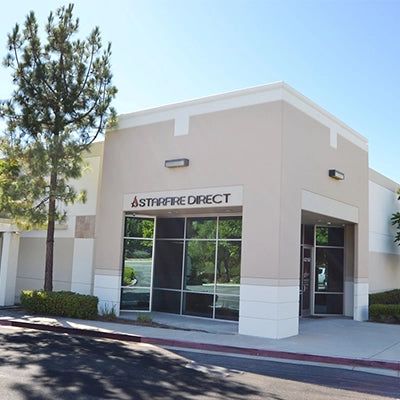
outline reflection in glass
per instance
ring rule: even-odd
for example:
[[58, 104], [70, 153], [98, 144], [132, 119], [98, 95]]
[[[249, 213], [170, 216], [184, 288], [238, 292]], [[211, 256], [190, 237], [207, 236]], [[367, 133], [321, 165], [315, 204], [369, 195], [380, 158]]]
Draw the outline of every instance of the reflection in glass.
[[201, 291], [214, 292], [215, 267], [215, 241], [200, 241], [194, 240], [186, 243], [185, 281], [184, 289], [194, 291]]
[[302, 228], [303, 228], [301, 232], [302, 234], [302, 244], [313, 245], [314, 245], [314, 226], [312, 225], [303, 225]]
[[239, 314], [239, 296], [226, 296], [216, 295], [215, 314], [215, 318], [221, 319], [232, 320], [238, 320]]
[[216, 239], [217, 220], [215, 217], [211, 218], [210, 216], [206, 218], [187, 218], [187, 230], [186, 237], [193, 239]]
[[323, 246], [329, 246], [344, 247], [344, 228], [328, 227], [316, 227], [316, 244]]
[[183, 240], [156, 240], [156, 249], [154, 263], [154, 271], [153, 286], [158, 288], [181, 289], [182, 281], [182, 271], [183, 249]]
[[344, 252], [343, 248], [316, 248], [316, 260], [315, 283], [316, 291], [323, 292], [343, 292], [343, 274]]
[[183, 293], [184, 299], [184, 303], [183, 301], [184, 306], [183, 313], [187, 315], [199, 316], [204, 317], [212, 318], [213, 314], [213, 308], [214, 296], [212, 293], [208, 294], [191, 293], [185, 292]]
[[156, 237], [157, 239], [166, 238], [184, 238], [184, 232], [185, 218], [157, 218]]
[[152, 253], [153, 240], [127, 239], [124, 242], [124, 266], [122, 286], [142, 286], [149, 287], [151, 283]]
[[122, 288], [121, 291], [121, 310], [149, 310], [150, 296], [150, 289], [142, 288], [136, 288], [132, 289]]
[[153, 294], [152, 307], [153, 311], [167, 312], [169, 313], [180, 314], [181, 291], [164, 290], [158, 289], [153, 289]]
[[316, 294], [315, 299], [315, 310], [314, 308], [316, 314], [343, 314], [343, 294]]
[[235, 294], [239, 295], [240, 275], [241, 242], [237, 241], [226, 241], [220, 240], [218, 243], [217, 277], [217, 292], [222, 293]]
[[137, 218], [131, 217], [126, 217], [125, 222], [125, 231], [124, 236], [126, 237], [149, 238], [153, 239], [154, 227], [154, 219]]
[[241, 239], [242, 229], [242, 217], [221, 217], [219, 220], [218, 238], [223, 239]]
[[[242, 218], [238, 217], [157, 218], [156, 227], [152, 219], [127, 216], [125, 220], [123, 260], [123, 272], [121, 294], [121, 310], [150, 310], [150, 288], [152, 288], [152, 310], [165, 312], [231, 320], [238, 320], [239, 298], [241, 242]], [[152, 259], [154, 233], [156, 236], [154, 254], [154, 264]]]
[[311, 271], [312, 251], [310, 247], [305, 247], [301, 247], [300, 284], [300, 302], [301, 308], [300, 313], [303, 315], [307, 315], [310, 310], [310, 293], [311, 275]]

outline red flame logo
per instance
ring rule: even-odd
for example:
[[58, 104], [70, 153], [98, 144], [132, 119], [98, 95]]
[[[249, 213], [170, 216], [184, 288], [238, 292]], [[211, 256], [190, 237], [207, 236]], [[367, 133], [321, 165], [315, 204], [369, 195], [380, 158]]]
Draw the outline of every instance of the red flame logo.
[[136, 196], [135, 196], [131, 204], [131, 207], [136, 208], [138, 205], [138, 201]]

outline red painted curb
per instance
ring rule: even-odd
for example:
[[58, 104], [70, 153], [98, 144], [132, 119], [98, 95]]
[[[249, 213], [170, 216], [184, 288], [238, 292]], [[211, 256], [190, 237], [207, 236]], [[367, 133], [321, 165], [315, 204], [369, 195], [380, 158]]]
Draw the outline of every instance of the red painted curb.
[[222, 345], [191, 342], [176, 340], [146, 337], [131, 334], [108, 332], [87, 329], [73, 328], [20, 321], [8, 320], [0, 320], [0, 325], [18, 327], [22, 328], [84, 336], [139, 343], [143, 343], [155, 345], [217, 352], [224, 353], [271, 358], [312, 362], [341, 365], [352, 367], [360, 367], [392, 370], [400, 372], [400, 362], [395, 362], [374, 360], [327, 356], [298, 353], [270, 350], [259, 349], [238, 347]]
[[362, 367], [393, 370], [400, 371], [400, 362], [394, 362], [363, 359], [358, 359], [339, 357], [317, 355], [279, 351], [238, 347], [210, 344], [189, 342], [174, 340], [142, 337], [142, 343], [145, 343], [164, 346], [184, 348], [237, 354], [270, 358], [278, 358], [292, 360], [314, 362], [331, 364], [344, 365], [354, 367]]

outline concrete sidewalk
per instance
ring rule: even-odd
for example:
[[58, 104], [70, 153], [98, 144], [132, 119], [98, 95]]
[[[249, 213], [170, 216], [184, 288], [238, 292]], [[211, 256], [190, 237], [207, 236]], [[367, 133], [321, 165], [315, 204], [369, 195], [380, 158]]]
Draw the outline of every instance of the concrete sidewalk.
[[[172, 349], [174, 348], [189, 349], [196, 351], [219, 352], [231, 355], [251, 357], [263, 357], [288, 362], [319, 364], [326, 366], [333, 366], [400, 377], [400, 325], [393, 325], [354, 321], [347, 318], [320, 318], [300, 319], [300, 335], [284, 339], [268, 339], [237, 334], [237, 323], [218, 321], [159, 313], [151, 313], [152, 320], [162, 326], [146, 326], [134, 324], [134, 321], [122, 323], [83, 320], [53, 317], [44, 317], [28, 315], [17, 309], [0, 309], [0, 325], [4, 325], [105, 338], [152, 344]], [[126, 313], [121, 316], [125, 319], [134, 319], [136, 315]]]

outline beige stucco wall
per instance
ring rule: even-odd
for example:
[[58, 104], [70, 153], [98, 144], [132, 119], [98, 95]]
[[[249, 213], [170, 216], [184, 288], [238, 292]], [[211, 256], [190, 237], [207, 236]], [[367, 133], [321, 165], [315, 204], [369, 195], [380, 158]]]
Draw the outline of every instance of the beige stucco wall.
[[369, 253], [370, 273], [369, 272], [370, 292], [373, 293], [398, 288], [400, 288], [400, 247], [393, 241], [397, 230], [392, 225], [390, 219], [393, 213], [400, 211], [400, 203], [397, 199], [398, 196], [397, 191], [400, 186], [398, 183], [392, 181], [375, 171], [369, 170], [369, 187], [370, 209], [369, 217], [370, 221], [370, 240]]
[[[190, 118], [189, 134], [184, 136], [173, 136], [173, 121], [132, 128], [108, 133], [105, 142], [104, 163], [100, 210], [96, 234], [96, 269], [112, 270], [119, 275], [121, 267], [122, 226], [123, 222], [122, 203], [124, 194], [131, 193], [220, 186], [243, 185], [244, 198], [243, 241], [243, 259], [242, 270], [243, 276], [268, 278], [277, 276], [278, 254], [272, 248], [277, 248], [278, 242], [279, 206], [280, 198], [279, 194], [281, 139], [281, 102], [267, 104], [200, 115]], [[190, 158], [190, 167], [181, 169], [168, 169], [164, 167], [164, 161], [179, 157]], [[272, 210], [265, 214], [260, 210]]]
[[[27, 238], [21, 237], [20, 242], [20, 248], [18, 258], [18, 263], [16, 287], [16, 299], [17, 301], [22, 290], [43, 289], [44, 281], [45, 249], [45, 239], [41, 238]], [[74, 242], [73, 238], [59, 238], [55, 239], [54, 258], [53, 283], [54, 291], [63, 290], [71, 290], [71, 276], [72, 270], [73, 248]]]
[[[355, 281], [366, 281], [368, 277], [368, 153], [339, 134], [337, 138], [337, 147], [333, 147], [330, 142], [330, 129], [289, 104], [284, 103], [282, 172], [282, 186], [281, 201], [282, 207], [280, 241], [280, 264], [281, 278], [288, 279], [295, 277], [298, 272], [299, 258], [298, 246], [300, 234], [301, 208], [301, 194], [304, 190], [358, 209], [358, 241], [356, 248]], [[328, 176], [329, 169], [337, 169], [345, 174], [345, 179], [341, 181], [334, 180]], [[331, 217], [335, 217], [333, 209]]]
[[392, 254], [376, 252], [370, 252], [370, 266], [371, 264], [370, 273], [370, 292], [373, 293], [394, 289], [400, 289], [400, 256], [397, 254]]

